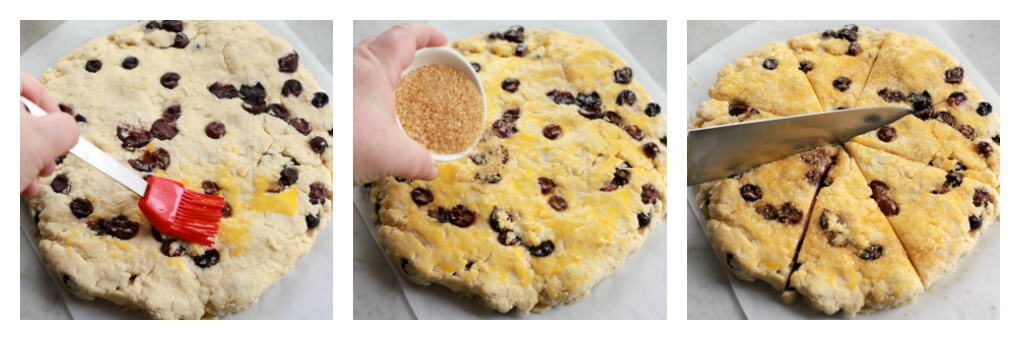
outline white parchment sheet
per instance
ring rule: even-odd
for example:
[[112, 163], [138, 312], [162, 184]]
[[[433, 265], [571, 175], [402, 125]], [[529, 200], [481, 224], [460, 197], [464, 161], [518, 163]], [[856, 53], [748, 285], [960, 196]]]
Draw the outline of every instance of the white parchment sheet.
[[[269, 288], [252, 307], [239, 313], [227, 315], [222, 319], [332, 319], [332, 283], [333, 219], [331, 218], [318, 235], [314, 245], [306, 255], [298, 260], [293, 269], [274, 285]], [[104, 36], [135, 21], [69, 21], [62, 24], [30, 47], [21, 57], [20, 69], [38, 78], [45, 69], [53, 67], [57, 61], [77, 47], [94, 38]], [[76, 319], [135, 319], [145, 317], [141, 312], [128, 311], [110, 302], [99, 299], [90, 302], [79, 299], [66, 292], [54, 277], [53, 284], [57, 285], [72, 317]], [[310, 71], [320, 86], [333, 97], [332, 76], [304, 45], [302, 40], [281, 21], [257, 22], [272, 34], [282, 38], [292, 45], [301, 56], [301, 64]], [[27, 204], [22, 201], [20, 223], [23, 232], [29, 239], [34, 251], [38, 257], [38, 237], [32, 230], [35, 221], [29, 216]], [[331, 37], [310, 37], [320, 43], [332, 43]]]
[[[771, 41], [785, 41], [791, 37], [825, 29], [837, 28], [849, 23], [876, 28], [892, 30], [924, 37], [941, 49], [958, 59], [966, 72], [966, 76], [980, 92], [983, 98], [997, 108], [1000, 97], [942, 29], [933, 22], [878, 22], [856, 21], [851, 22], [807, 21], [784, 22], [757, 22], [749, 25], [718, 43], [688, 65], [688, 86], [687, 101], [688, 115], [693, 117], [699, 104], [709, 98], [707, 89], [715, 83], [718, 70], [738, 57]], [[913, 304], [871, 314], [858, 314], [854, 319], [999, 319], [1000, 248], [999, 225], [998, 221], [985, 232], [970, 254], [960, 260], [953, 271], [934, 284], [928, 291], [919, 295]], [[779, 298], [779, 293], [763, 282], [746, 282], [727, 275], [740, 304], [749, 319], [836, 319], [847, 318], [841, 313], [831, 316], [810, 309], [800, 297], [793, 305], [784, 305]], [[688, 202], [704, 230], [705, 218], [696, 206], [694, 187], [688, 187]], [[720, 260], [718, 270], [728, 271]]]
[[[588, 295], [575, 303], [553, 307], [541, 314], [536, 313], [523, 315], [514, 312], [503, 314], [485, 310], [475, 300], [460, 297], [444, 286], [436, 285], [425, 287], [410, 283], [390, 264], [413, 311], [419, 319], [666, 319], [666, 224], [665, 220], [656, 228], [649, 232], [643, 246], [627, 258], [625, 263], [611, 275], [594, 286]], [[664, 114], [668, 113], [665, 93], [604, 24], [597, 22], [570, 21], [566, 22], [520, 21], [509, 22], [473, 21], [447, 22], [428, 22], [448, 36], [450, 42], [476, 34], [505, 30], [512, 25], [541, 28], [551, 28], [591, 37], [626, 60], [633, 70], [636, 81], [642, 84], [656, 102], [662, 105]], [[366, 228], [377, 242], [377, 229], [373, 220], [374, 206], [363, 188], [359, 187], [353, 192], [356, 213], [355, 224]]]

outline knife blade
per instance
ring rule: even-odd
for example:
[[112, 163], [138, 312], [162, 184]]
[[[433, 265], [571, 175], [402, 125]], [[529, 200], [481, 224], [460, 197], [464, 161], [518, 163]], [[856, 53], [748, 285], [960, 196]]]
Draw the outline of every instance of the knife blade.
[[[75, 155], [131, 190], [140, 196], [145, 196], [148, 185], [138, 174], [112, 157], [84, 138], [79, 136], [77, 143], [68, 151]], [[30, 114], [37, 116], [43, 116], [48, 113], [37, 105], [26, 98], [21, 97], [21, 100], [29, 110]]]
[[827, 144], [845, 142], [858, 135], [887, 125], [912, 112], [907, 108], [882, 107], [878, 108], [859, 108], [807, 114], [688, 130], [687, 159], [688, 163], [687, 180], [688, 186], [723, 178], [790, 155]]

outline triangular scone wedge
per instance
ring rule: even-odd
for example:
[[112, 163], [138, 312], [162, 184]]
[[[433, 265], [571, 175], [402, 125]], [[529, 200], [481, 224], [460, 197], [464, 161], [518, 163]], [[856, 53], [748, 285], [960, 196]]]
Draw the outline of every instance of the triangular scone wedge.
[[700, 195], [706, 207], [707, 218], [706, 233], [713, 247], [737, 278], [749, 281], [757, 279], [764, 280], [778, 290], [785, 289], [797, 246], [802, 236], [810, 206], [823, 175], [836, 153], [838, 147], [826, 146], [762, 165], [736, 177], [709, 183], [702, 187], [707, 190]]
[[[954, 58], [940, 50], [924, 38], [890, 31], [884, 40], [867, 83], [859, 96], [857, 107], [888, 106], [908, 107], [915, 110], [915, 115], [929, 125], [933, 134], [939, 141], [937, 151], [928, 162], [942, 169], [955, 171], [963, 169], [966, 176], [998, 187], [999, 167], [998, 155], [999, 119], [991, 104], [982, 101], [979, 93], [965, 76], [965, 71]], [[881, 148], [913, 160], [922, 161], [906, 154]]]
[[929, 41], [921, 37], [895, 32], [889, 32], [884, 39], [867, 81], [858, 98], [856, 107], [900, 106], [905, 107], [924, 106], [922, 98], [935, 99], [935, 102], [960, 89], [960, 84], [954, 76], [954, 70], [960, 66], [956, 59], [940, 50]]
[[734, 63], [728, 64], [718, 72], [718, 80], [709, 90], [709, 95], [715, 99], [741, 104], [781, 116], [800, 114], [820, 111], [822, 110], [807, 78], [799, 68], [799, 63], [788, 46], [780, 42], [772, 42], [738, 58]]
[[934, 107], [930, 112], [919, 113], [921, 117], [939, 118], [936, 114], [942, 111], [950, 112], [958, 126], [967, 125], [973, 129], [973, 134], [978, 137], [989, 138], [999, 135], [1000, 120], [998, 114], [994, 112], [993, 104], [984, 101], [977, 89], [965, 78], [953, 91], [945, 97], [936, 97], [932, 99]]
[[935, 142], [935, 137], [930, 128], [926, 123], [913, 115], [908, 115], [882, 128], [865, 133], [852, 138], [853, 141], [866, 146], [895, 154], [920, 163], [928, 163], [938, 151], [938, 146]]
[[[926, 121], [940, 145], [939, 151], [929, 164], [941, 169], [960, 173], [966, 177], [989, 184], [996, 188], [999, 188], [998, 169], [998, 145], [988, 138], [979, 138], [969, 131], [969, 125], [959, 122], [953, 123], [951, 118], [942, 120], [934, 119]], [[936, 114], [947, 114], [946, 111], [940, 111]]]
[[915, 162], [931, 165], [947, 171], [958, 172], [965, 177], [970, 178], [998, 187], [998, 175], [988, 168], [985, 158], [979, 155], [976, 148], [977, 142], [970, 140], [962, 133], [951, 126], [952, 118], [921, 120], [913, 115], [908, 115], [887, 126], [855, 137], [851, 141], [894, 154]]
[[841, 310], [848, 315], [853, 315], [862, 310], [868, 311], [895, 307], [911, 302], [923, 289], [920, 279], [893, 230], [875, 202], [870, 198], [871, 192], [864, 177], [855, 163], [844, 150], [840, 149], [838, 157], [828, 172], [826, 183], [832, 183], [820, 189], [813, 205], [812, 212], [790, 281], [790, 286], [806, 299], [812, 307], [831, 315]]
[[868, 181], [872, 191], [872, 196], [892, 226], [919, 274], [926, 289], [954, 267], [958, 260], [969, 252], [983, 231], [998, 218], [999, 198], [996, 189], [986, 184], [933, 167], [911, 161], [898, 156], [848, 141], [845, 146]]
[[935, 103], [930, 115], [926, 117], [933, 126], [938, 125], [944, 130], [943, 135], [954, 136], [957, 140], [966, 141], [955, 144], [961, 153], [968, 153], [981, 160], [985, 163], [985, 167], [991, 171], [997, 180], [999, 173], [999, 115], [994, 111], [991, 103], [982, 101], [980, 94], [968, 81], [964, 80], [960, 87], [960, 91], [954, 92], [946, 98]]
[[745, 121], [780, 117], [767, 111], [762, 111], [745, 105], [737, 104], [713, 99], [704, 102], [700, 104], [691, 123], [692, 128], [697, 128], [729, 124]]
[[854, 107], [858, 95], [863, 88], [878, 53], [880, 45], [887, 32], [848, 24], [844, 29], [821, 31], [792, 38], [787, 42], [799, 62], [799, 67], [807, 75], [823, 111], [828, 111]]

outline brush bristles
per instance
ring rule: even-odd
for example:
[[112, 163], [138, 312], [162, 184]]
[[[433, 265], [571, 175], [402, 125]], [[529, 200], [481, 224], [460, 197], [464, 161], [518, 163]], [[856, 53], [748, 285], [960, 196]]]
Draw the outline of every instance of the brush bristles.
[[214, 225], [221, 219], [224, 205], [224, 201], [222, 197], [207, 195], [188, 190], [186, 190], [178, 207], [174, 223], [181, 222], [186, 223], [190, 221], [196, 222], [202, 224], [210, 223]]
[[181, 205], [195, 206], [209, 208], [214, 208], [217, 206], [222, 208], [224, 200], [222, 197], [202, 194], [191, 190], [185, 190], [182, 196]]
[[179, 234], [180, 237], [187, 239], [206, 245], [212, 244], [211, 239], [217, 235], [218, 227], [216, 223], [201, 223], [201, 222], [176, 219], [172, 223], [171, 229], [172, 227], [174, 229], [174, 233]]
[[[172, 226], [179, 233], [188, 235], [193, 239], [208, 240], [216, 236], [218, 229], [218, 222], [222, 217], [221, 211], [225, 204], [222, 197], [207, 195], [189, 190], [185, 190], [172, 222]], [[203, 243], [212, 244], [211, 240]]]

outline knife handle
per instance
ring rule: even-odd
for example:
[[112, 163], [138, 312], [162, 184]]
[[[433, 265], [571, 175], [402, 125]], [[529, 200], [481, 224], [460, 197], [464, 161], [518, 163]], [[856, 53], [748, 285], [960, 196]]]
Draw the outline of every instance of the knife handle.
[[[132, 170], [113, 158], [90, 142], [79, 136], [77, 143], [70, 150], [70, 152], [136, 193], [140, 196], [144, 196], [148, 185], [149, 184]], [[35, 116], [43, 116], [47, 115], [46, 111], [26, 98], [21, 96], [21, 101], [25, 104], [31, 114]]]

